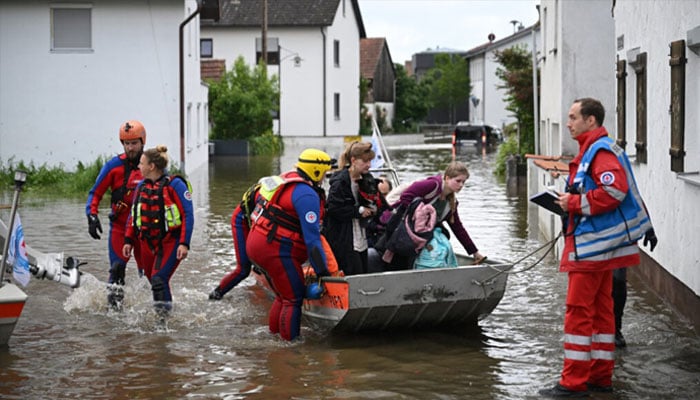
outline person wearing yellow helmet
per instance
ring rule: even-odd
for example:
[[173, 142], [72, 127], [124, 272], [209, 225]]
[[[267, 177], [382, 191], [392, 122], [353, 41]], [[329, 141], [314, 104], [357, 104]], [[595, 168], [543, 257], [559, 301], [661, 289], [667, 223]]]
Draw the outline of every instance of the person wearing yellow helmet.
[[298, 161], [295, 165], [295, 167], [306, 175], [311, 180], [317, 184], [321, 182], [327, 172], [331, 169], [335, 162], [327, 153], [317, 149], [310, 148], [304, 150], [299, 156]]
[[329, 275], [328, 264], [321, 237], [320, 226], [325, 206], [325, 191], [320, 187], [325, 175], [336, 162], [326, 153], [317, 149], [306, 149], [300, 154], [294, 170], [286, 172], [275, 179], [261, 179], [260, 199], [251, 214], [251, 228], [246, 241], [246, 252], [251, 261], [262, 269], [267, 276], [275, 293], [275, 299], [271, 308], [269, 318], [269, 328], [272, 333], [279, 334], [284, 340], [293, 340], [300, 334], [301, 308], [306, 290], [302, 264], [308, 260], [316, 275], [320, 277]]
[[[146, 131], [143, 124], [136, 120], [129, 120], [120, 125], [119, 132], [119, 139], [124, 147], [124, 152], [112, 158], [104, 164], [93, 186], [89, 192], [85, 208], [88, 221], [88, 231], [91, 237], [97, 240], [101, 238], [102, 228], [98, 215], [99, 205], [103, 196], [109, 190], [111, 194], [109, 219], [110, 223], [108, 246], [110, 266], [108, 304], [115, 309], [120, 309], [123, 298], [123, 288], [125, 277], [125, 269], [130, 257], [124, 257], [121, 250], [124, 244], [124, 236], [126, 223], [132, 203], [132, 193], [142, 178], [138, 165], [146, 140]], [[133, 250], [138, 253], [139, 249]]]

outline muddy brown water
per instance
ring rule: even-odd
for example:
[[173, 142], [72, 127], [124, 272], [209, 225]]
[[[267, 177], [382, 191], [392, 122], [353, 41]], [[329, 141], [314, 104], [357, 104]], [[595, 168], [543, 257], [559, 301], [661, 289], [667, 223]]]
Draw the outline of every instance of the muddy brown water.
[[[285, 160], [301, 150], [289, 145], [281, 159], [265, 157], [214, 158], [196, 183], [196, 228], [190, 256], [178, 269], [172, 282], [176, 306], [165, 330], [156, 326], [147, 282], [137, 276], [133, 263], [127, 270], [126, 307], [122, 313], [107, 311], [105, 282], [108, 268], [105, 238], [97, 242], [88, 237], [83, 200], [24, 200], [20, 213], [29, 245], [43, 251], [61, 250], [86, 262], [81, 288], [74, 290], [45, 281], [32, 281], [26, 289], [29, 298], [8, 347], [0, 350], [0, 398], [5, 399], [508, 399], [538, 398], [537, 390], [556, 382], [562, 365], [562, 330], [566, 276], [557, 271], [557, 261], [551, 256], [526, 273], [510, 275], [505, 296], [495, 311], [473, 330], [457, 332], [413, 332], [343, 336], [320, 334], [303, 325], [302, 340], [288, 344], [267, 332], [267, 311], [271, 301], [250, 277], [219, 302], [208, 301], [207, 294], [231, 267], [234, 258], [229, 227], [230, 214], [244, 190], [256, 179], [291, 166]], [[629, 347], [617, 351], [613, 394], [598, 396], [607, 399], [694, 399], [700, 397], [700, 340], [694, 330], [639, 281], [632, 280], [623, 324]], [[456, 155], [470, 167], [471, 177], [460, 195], [460, 215], [480, 250], [488, 256], [512, 261], [520, 258], [542, 244], [528, 226], [525, 196], [508, 196], [504, 187], [492, 174], [496, 156], [463, 148]], [[451, 158], [451, 148], [439, 145], [390, 146], [390, 154], [402, 180], [411, 180], [439, 172]], [[532, 255], [519, 267], [525, 267], [536, 260]]]

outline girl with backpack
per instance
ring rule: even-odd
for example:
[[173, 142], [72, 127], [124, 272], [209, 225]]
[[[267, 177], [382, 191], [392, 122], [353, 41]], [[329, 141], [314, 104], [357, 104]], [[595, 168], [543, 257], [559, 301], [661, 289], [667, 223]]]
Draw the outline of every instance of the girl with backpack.
[[[423, 203], [432, 205], [436, 212], [436, 226], [439, 226], [442, 222], [446, 222], [458, 240], [469, 254], [473, 256], [476, 264], [483, 262], [486, 258], [479, 251], [459, 218], [456, 195], [463, 187], [470, 174], [465, 164], [455, 161], [449, 164], [444, 173], [416, 181], [403, 191], [399, 200], [391, 206], [400, 214], [417, 198], [421, 198]], [[394, 255], [389, 269], [411, 269], [416, 256], [405, 257]]]

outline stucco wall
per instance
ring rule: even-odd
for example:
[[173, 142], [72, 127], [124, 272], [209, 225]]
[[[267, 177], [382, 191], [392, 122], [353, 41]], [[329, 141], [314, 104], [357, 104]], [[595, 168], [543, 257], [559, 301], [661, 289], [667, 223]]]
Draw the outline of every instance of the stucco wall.
[[[282, 136], [319, 136], [356, 135], [359, 129], [359, 34], [351, 7], [346, 7], [345, 17], [341, 12], [337, 13], [333, 26], [327, 28], [313, 27], [291, 28], [269, 27], [267, 38], [279, 38], [281, 64], [269, 66], [270, 73], [280, 76], [280, 89], [281, 93], [279, 131]], [[260, 29], [246, 28], [202, 27], [202, 37], [213, 39], [213, 59], [226, 59], [226, 69], [230, 70], [237, 57], [242, 56], [248, 65], [255, 65], [255, 39], [261, 37]], [[333, 46], [336, 39], [340, 41], [340, 66], [336, 68], [333, 58]], [[334, 119], [334, 95], [340, 92], [341, 115], [339, 120]], [[301, 61], [297, 65], [293, 58], [298, 55]], [[324, 58], [325, 64], [326, 84], [324, 88]]]
[[[687, 31], [700, 25], [700, 1], [654, 1], [636, 2], [624, 0], [617, 2], [615, 9], [616, 37], [624, 36], [623, 47], [616, 52], [620, 59], [627, 60], [627, 51], [639, 47], [640, 52], [647, 52], [647, 152], [648, 158], [645, 164], [632, 162], [639, 187], [650, 212], [659, 241], [658, 247], [648, 255], [690, 288], [696, 295], [700, 295], [700, 249], [697, 245], [700, 216], [696, 207], [700, 202], [700, 178], [679, 179], [679, 175], [670, 170], [670, 117], [669, 110], [671, 82], [669, 60], [669, 43], [687, 38]], [[700, 56], [686, 48], [685, 147], [685, 172], [700, 171], [700, 115], [697, 111], [700, 103]], [[636, 136], [635, 94], [636, 78], [633, 68], [628, 66], [626, 101], [627, 105], [626, 128], [629, 154], [635, 154], [634, 144]]]
[[[139, 119], [145, 124], [148, 133], [147, 146], [166, 144], [173, 159], [179, 161], [180, 140], [179, 130], [178, 26], [185, 18], [185, 3], [195, 9], [195, 1], [154, 0], [148, 3], [137, 1], [93, 0], [92, 5], [92, 50], [85, 52], [51, 52], [50, 5], [45, 1], [3, 1], [0, 5], [0, 161], [20, 160], [53, 166], [62, 164], [67, 169], [74, 169], [78, 162], [89, 163], [101, 155], [111, 155], [124, 151], [118, 139], [118, 128], [126, 119]], [[198, 19], [194, 19], [192, 33], [193, 56], [186, 59], [187, 89], [188, 102], [193, 104], [193, 111], [206, 109], [206, 90], [199, 85]], [[192, 137], [200, 140], [188, 144], [188, 170], [206, 162], [206, 135], [206, 124], [193, 125]]]

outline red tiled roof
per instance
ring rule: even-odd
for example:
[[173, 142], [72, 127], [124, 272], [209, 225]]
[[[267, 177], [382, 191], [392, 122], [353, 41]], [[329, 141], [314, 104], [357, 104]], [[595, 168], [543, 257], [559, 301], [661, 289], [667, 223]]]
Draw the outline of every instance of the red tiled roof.
[[361, 76], [366, 79], [373, 79], [376, 68], [381, 56], [385, 43], [385, 38], [365, 38], [360, 40], [360, 68]]

